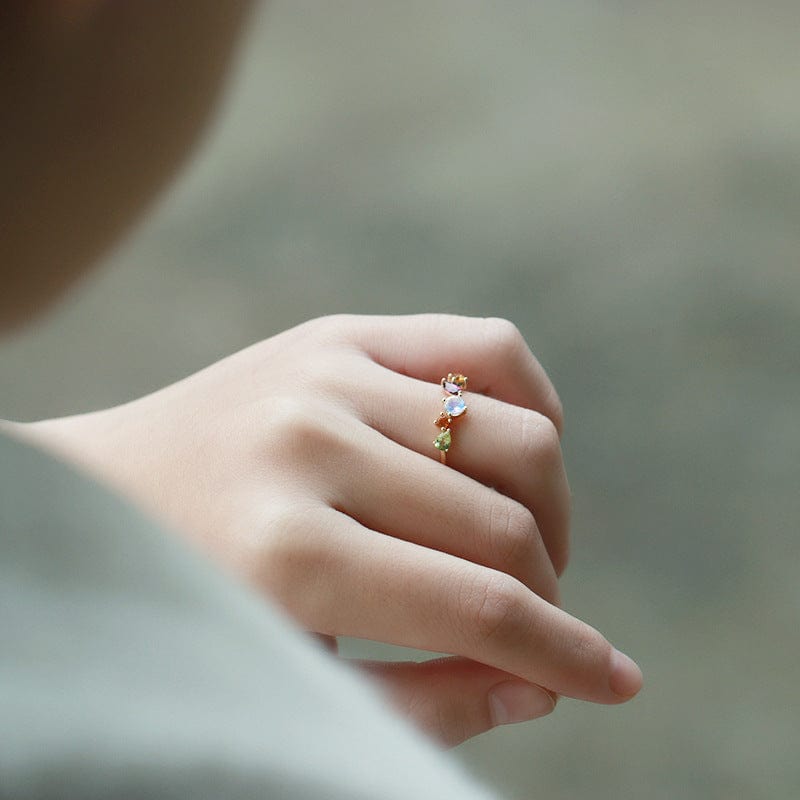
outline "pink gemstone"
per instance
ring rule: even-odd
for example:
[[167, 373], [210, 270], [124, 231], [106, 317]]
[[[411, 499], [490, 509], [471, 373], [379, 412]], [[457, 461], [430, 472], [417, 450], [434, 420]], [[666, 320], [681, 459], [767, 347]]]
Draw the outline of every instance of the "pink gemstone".
[[445, 381], [443, 384], [444, 389], [451, 394], [456, 394], [460, 391], [460, 387], [457, 384]]

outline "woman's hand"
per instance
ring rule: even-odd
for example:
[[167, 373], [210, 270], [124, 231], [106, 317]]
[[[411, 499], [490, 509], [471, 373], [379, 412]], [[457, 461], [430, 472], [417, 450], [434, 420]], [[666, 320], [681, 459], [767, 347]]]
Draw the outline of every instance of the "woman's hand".
[[[556, 693], [608, 704], [624, 701], [640, 690], [641, 672], [592, 628], [559, 609], [557, 577], [567, 562], [570, 498], [560, 450], [561, 408], [555, 391], [515, 327], [504, 320], [424, 315], [407, 317], [334, 316], [311, 321], [251, 347], [154, 394], [110, 410], [25, 426], [26, 434], [90, 470], [154, 513], [277, 601], [305, 628], [321, 635], [368, 638], [458, 656], [425, 664], [367, 665], [367, 669], [382, 678], [396, 702], [439, 738], [453, 744], [497, 724], [540, 716], [553, 709]], [[453, 444], [445, 467], [432, 443], [442, 395], [438, 380], [450, 370], [468, 375], [468, 411], [453, 428]]]

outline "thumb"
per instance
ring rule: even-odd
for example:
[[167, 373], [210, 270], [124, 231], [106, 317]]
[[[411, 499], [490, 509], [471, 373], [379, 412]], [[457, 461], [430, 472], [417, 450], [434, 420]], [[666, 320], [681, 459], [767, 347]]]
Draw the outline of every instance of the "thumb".
[[355, 662], [378, 681], [394, 706], [427, 734], [446, 746], [451, 747], [498, 725], [527, 721], [549, 714], [555, 707], [556, 695], [540, 687], [497, 669], [459, 657], [449, 657], [423, 662]]

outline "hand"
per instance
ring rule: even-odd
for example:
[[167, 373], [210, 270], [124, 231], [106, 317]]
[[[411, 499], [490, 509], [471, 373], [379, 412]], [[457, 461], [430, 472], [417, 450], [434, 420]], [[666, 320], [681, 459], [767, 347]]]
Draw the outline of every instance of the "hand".
[[[561, 407], [554, 389], [513, 324], [501, 320], [422, 315], [407, 317], [329, 317], [311, 321], [251, 347], [152, 395], [103, 412], [27, 425], [27, 434], [89, 469], [176, 528], [237, 573], [276, 599], [301, 625], [318, 634], [367, 638], [458, 656], [425, 664], [368, 665], [368, 670], [382, 678], [396, 702], [439, 738], [452, 744], [502, 722], [518, 721], [552, 711], [557, 693], [602, 703], [620, 703], [640, 690], [641, 672], [592, 628], [558, 608], [558, 576], [567, 562], [570, 500], [560, 449]], [[432, 445], [442, 392], [438, 380], [450, 370], [468, 375], [468, 411], [453, 428], [453, 445], [445, 467]]]

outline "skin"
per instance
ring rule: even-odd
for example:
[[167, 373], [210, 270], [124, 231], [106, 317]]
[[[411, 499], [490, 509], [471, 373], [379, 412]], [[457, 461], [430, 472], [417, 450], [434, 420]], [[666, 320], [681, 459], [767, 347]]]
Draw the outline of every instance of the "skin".
[[[558, 578], [568, 559], [570, 499], [559, 443], [563, 412], [555, 390], [515, 327], [504, 320], [422, 315], [410, 317], [326, 317], [286, 331], [149, 396], [101, 412], [30, 424], [6, 423], [5, 429], [77, 465], [139, 504], [235, 574], [278, 602], [301, 625], [331, 645], [342, 634], [454, 654], [425, 664], [364, 664], [401, 710], [435, 738], [450, 746], [497, 725], [547, 715], [561, 694], [601, 703], [620, 703], [639, 692], [642, 673], [597, 631], [559, 608]], [[0, 237], [0, 323], [10, 329], [49, 305], [117, 239], [180, 165], [212, 110], [247, 4], [172, 0], [168, 3], [9, 3], [0, 12], [0, 98], [18, 110], [0, 152], [3, 174], [0, 219], [9, 220]], [[437, 381], [450, 369], [469, 375], [468, 412], [453, 429], [454, 444], [445, 467], [431, 444], [442, 393]]]

